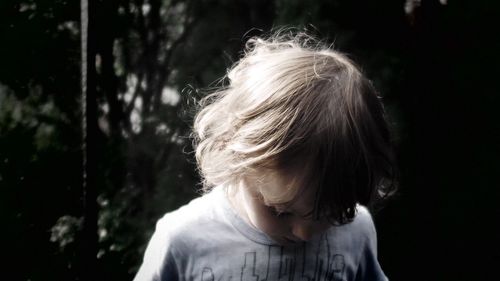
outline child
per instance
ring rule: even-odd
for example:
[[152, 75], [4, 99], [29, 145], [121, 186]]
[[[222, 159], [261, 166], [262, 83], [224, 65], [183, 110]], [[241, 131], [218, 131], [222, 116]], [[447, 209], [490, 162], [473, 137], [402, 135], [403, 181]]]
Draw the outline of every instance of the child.
[[395, 187], [396, 170], [388, 126], [383, 107], [372, 85], [346, 56], [313, 40], [310, 36], [303, 34], [288, 36], [279, 34], [266, 39], [256, 38], [248, 40], [245, 56], [228, 72], [229, 85], [205, 98], [203, 107], [195, 118], [196, 155], [200, 171], [204, 179], [205, 194], [159, 220], [145, 254], [143, 263], [135, 277], [136, 281], [157, 280], [255, 280], [387, 280], [377, 260], [377, 242], [375, 227], [367, 207], [371, 207], [374, 201], [392, 193]]

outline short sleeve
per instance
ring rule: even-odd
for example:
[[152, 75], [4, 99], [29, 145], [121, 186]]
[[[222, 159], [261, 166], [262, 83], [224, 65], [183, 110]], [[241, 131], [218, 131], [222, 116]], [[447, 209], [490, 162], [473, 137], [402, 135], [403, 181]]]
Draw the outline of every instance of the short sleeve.
[[155, 231], [149, 242], [145, 252], [143, 261], [133, 281], [175, 281], [179, 280], [178, 269], [175, 258], [174, 250], [166, 226], [164, 217], [157, 222]]
[[358, 269], [356, 273], [356, 281], [368, 281], [366, 280], [375, 281], [388, 281], [388, 279], [385, 275], [378, 261], [377, 254], [377, 236], [375, 227], [371, 216], [365, 208], [366, 215], [363, 219], [363, 225], [364, 233], [366, 234], [363, 245], [363, 249], [359, 264]]

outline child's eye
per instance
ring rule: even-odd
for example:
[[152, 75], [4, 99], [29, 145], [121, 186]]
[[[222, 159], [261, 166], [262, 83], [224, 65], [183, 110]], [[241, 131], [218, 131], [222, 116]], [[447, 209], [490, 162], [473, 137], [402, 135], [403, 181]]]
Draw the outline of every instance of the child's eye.
[[270, 208], [272, 214], [277, 217], [284, 217], [291, 216], [292, 214], [292, 213], [287, 211], [283, 211], [277, 210], [277, 209], [273, 207], [269, 207], [269, 210]]

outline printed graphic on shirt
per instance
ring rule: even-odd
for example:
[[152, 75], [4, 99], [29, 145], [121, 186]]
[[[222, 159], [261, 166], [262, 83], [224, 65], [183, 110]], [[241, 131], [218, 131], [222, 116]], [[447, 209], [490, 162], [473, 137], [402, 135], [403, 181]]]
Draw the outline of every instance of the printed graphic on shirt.
[[216, 276], [210, 267], [206, 267], [202, 269], [202, 281], [234, 281], [238, 280], [243, 281], [340, 281], [344, 280], [345, 261], [343, 255], [334, 252], [329, 243], [326, 235], [323, 235], [320, 243], [308, 247], [303, 243], [294, 247], [272, 246], [268, 246], [267, 250], [248, 252], [244, 253], [243, 262], [239, 276]]

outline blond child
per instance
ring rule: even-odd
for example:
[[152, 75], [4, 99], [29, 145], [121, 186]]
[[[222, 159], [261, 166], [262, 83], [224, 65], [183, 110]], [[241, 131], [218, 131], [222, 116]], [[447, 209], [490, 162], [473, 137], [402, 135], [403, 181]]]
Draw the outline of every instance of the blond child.
[[155, 280], [255, 280], [388, 280], [377, 260], [377, 240], [375, 227], [368, 208], [375, 202], [393, 192], [395, 188], [396, 169], [387, 119], [380, 99], [370, 82], [353, 62], [344, 55], [318, 42], [306, 34], [300, 33], [295, 35], [276, 34], [266, 39], [253, 38], [248, 41], [245, 54], [227, 74], [228, 85], [206, 97], [194, 123], [197, 162], [204, 181], [205, 194], [175, 211], [168, 213], [158, 221], [155, 232], [148, 245], [142, 265], [134, 280], [140, 281]]

